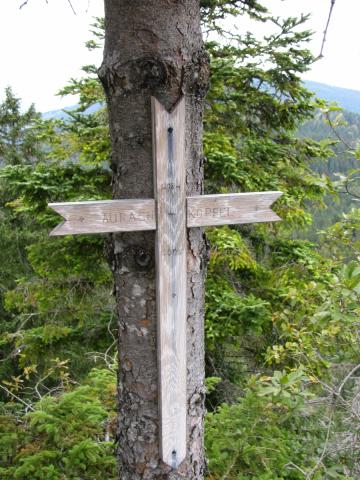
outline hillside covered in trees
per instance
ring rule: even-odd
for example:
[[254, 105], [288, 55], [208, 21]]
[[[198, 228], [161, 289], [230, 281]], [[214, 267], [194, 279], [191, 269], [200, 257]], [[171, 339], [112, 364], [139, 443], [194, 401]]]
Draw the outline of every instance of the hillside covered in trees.
[[311, 209], [313, 220], [308, 230], [301, 233], [311, 240], [316, 240], [318, 232], [324, 230], [342, 219], [344, 214], [350, 213], [351, 209], [356, 208], [359, 200], [359, 169], [360, 165], [357, 151], [360, 139], [360, 115], [333, 106], [324, 112], [319, 111], [316, 117], [304, 123], [299, 130], [299, 136], [306, 138], [311, 138], [317, 141], [332, 144], [332, 154], [325, 160], [315, 160], [311, 167], [319, 176], [331, 178], [336, 195], [332, 194], [325, 196], [323, 208]]
[[[278, 223], [209, 228], [206, 232], [210, 247], [206, 293], [206, 345], [207, 395], [206, 442], [209, 480], [288, 480], [359, 479], [360, 470], [358, 431], [359, 401], [359, 379], [360, 210], [356, 209], [356, 177], [360, 116], [336, 110], [321, 100], [315, 101], [299, 77], [314, 61], [306, 46], [307, 37], [306, 18], [274, 19], [259, 2], [203, 1], [202, 6], [203, 29], [221, 35], [221, 40], [208, 39], [206, 46], [211, 62], [211, 85], [206, 101], [204, 128], [206, 191], [210, 193], [244, 191], [280, 190], [284, 193], [274, 208], [284, 221]], [[62, 94], [80, 94], [80, 104], [63, 119], [42, 119], [34, 107], [22, 113], [20, 100], [7, 88], [0, 105], [0, 475], [5, 480], [87, 480], [118, 479], [114, 452], [117, 440], [116, 387], [117, 353], [117, 325], [106, 235], [86, 235], [49, 238], [48, 233], [60, 220], [46, 205], [50, 202], [111, 198], [111, 159], [106, 107], [88, 110], [90, 106], [106, 103], [94, 66], [84, 66], [82, 79], [75, 79], [63, 88]], [[228, 34], [222, 27], [223, 17], [240, 15], [272, 24], [274, 33], [261, 41], [250, 33]], [[100, 48], [103, 40], [103, 20], [97, 19], [88, 48]]]
[[303, 82], [310, 91], [314, 92], [317, 97], [332, 103], [336, 103], [343, 109], [350, 112], [360, 114], [360, 105], [359, 92], [355, 90], [337, 87], [332, 85], [325, 84], [307, 80]]

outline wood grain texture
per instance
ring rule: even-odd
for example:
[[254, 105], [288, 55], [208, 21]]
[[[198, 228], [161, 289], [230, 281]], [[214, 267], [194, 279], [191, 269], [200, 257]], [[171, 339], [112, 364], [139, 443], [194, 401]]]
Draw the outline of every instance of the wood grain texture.
[[236, 224], [277, 221], [281, 219], [270, 207], [274, 201], [282, 195], [282, 192], [276, 191], [258, 192], [231, 194], [208, 195], [189, 197], [187, 199], [187, 227], [213, 226], [217, 225]]
[[161, 459], [173, 468], [177, 468], [186, 456], [186, 425], [187, 403], [186, 352], [186, 231], [185, 164], [185, 138], [184, 134], [185, 114], [185, 103], [184, 98], [178, 103], [173, 112], [169, 113], [154, 97], [152, 101], [153, 123], [153, 139], [155, 190], [157, 225], [156, 242], [157, 284], [158, 348], [159, 382], [159, 401], [161, 434]]
[[52, 203], [48, 206], [64, 217], [65, 220], [54, 229], [49, 235], [54, 236], [76, 234], [118, 232], [133, 231], [156, 230], [155, 211], [155, 203], [153, 199], [132, 199], [130, 200], [117, 200], [95, 201], [76, 202], [66, 203]]

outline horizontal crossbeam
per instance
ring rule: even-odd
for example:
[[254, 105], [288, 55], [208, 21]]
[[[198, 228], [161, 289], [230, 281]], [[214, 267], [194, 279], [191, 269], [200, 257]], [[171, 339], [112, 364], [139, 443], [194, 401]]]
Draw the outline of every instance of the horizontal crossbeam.
[[282, 195], [282, 192], [276, 191], [260, 192], [225, 194], [221, 194], [187, 197], [187, 226], [192, 227], [211, 226], [231, 224], [241, 224], [261, 222], [271, 222], [281, 220], [279, 216], [271, 210], [270, 206]]
[[[151, 199], [132, 199], [128, 200], [116, 200], [94, 201], [62, 203], [50, 203], [50, 207], [66, 219], [49, 234], [54, 236], [74, 234], [101, 233], [135, 231], [156, 230], [155, 200]], [[283, 193], [276, 191], [268, 192], [262, 192], [219, 194], [187, 197], [187, 227], [194, 227], [263, 222], [272, 222], [281, 220], [279, 216], [269, 208]]]
[[155, 201], [152, 199], [132, 199], [130, 200], [118, 200], [90, 201], [63, 203], [50, 203], [48, 206], [64, 217], [64, 221], [52, 230], [50, 236], [60, 236], [72, 234], [104, 233], [115, 232], [137, 231], [152, 230], [156, 230], [155, 209]]

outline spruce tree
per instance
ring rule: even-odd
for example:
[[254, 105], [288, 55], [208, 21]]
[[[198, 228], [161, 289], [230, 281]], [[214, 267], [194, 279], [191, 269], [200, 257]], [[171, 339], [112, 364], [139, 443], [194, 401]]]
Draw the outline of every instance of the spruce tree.
[[4, 165], [17, 165], [37, 161], [42, 156], [43, 152], [40, 146], [38, 121], [39, 122], [42, 116], [36, 110], [33, 104], [23, 113], [21, 111], [21, 100], [15, 96], [11, 88], [7, 87], [5, 90], [5, 98], [0, 105], [0, 163]]

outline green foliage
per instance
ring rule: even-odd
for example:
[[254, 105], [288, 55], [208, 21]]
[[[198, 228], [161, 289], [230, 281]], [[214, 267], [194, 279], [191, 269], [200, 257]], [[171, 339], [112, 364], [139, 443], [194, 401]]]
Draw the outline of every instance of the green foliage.
[[321, 232], [324, 244], [324, 250], [331, 254], [335, 261], [342, 262], [347, 260], [358, 259], [360, 254], [360, 238], [359, 234], [360, 230], [360, 209], [354, 208], [349, 213], [343, 214], [341, 219], [327, 230]]
[[0, 455], [2, 459], [1, 478], [8, 479], [28, 480], [29, 478], [39, 480], [57, 480], [61, 478], [72, 480], [101, 480], [105, 475], [109, 479], [116, 479], [116, 469], [112, 443], [115, 415], [116, 375], [108, 370], [95, 369], [91, 371], [87, 380], [81, 385], [58, 396], [46, 396], [34, 405], [34, 409], [24, 417], [18, 417], [14, 414], [0, 417], [0, 430], [4, 432], [0, 445]]
[[[69, 122], [65, 123], [48, 121], [41, 125], [43, 148], [47, 153], [47, 159], [39, 159], [32, 165], [10, 165], [1, 169], [0, 176], [3, 214], [9, 223], [1, 223], [4, 230], [2, 241], [16, 252], [14, 256], [15, 262], [20, 256], [22, 268], [13, 268], [10, 261], [7, 276], [3, 273], [2, 309], [3, 317], [7, 319], [1, 341], [4, 357], [11, 360], [0, 365], [1, 379], [10, 397], [15, 392], [32, 400], [34, 395], [43, 394], [48, 390], [66, 387], [73, 376], [79, 379], [89, 371], [91, 358], [106, 359], [109, 344], [114, 340], [108, 334], [114, 321], [110, 273], [103, 255], [104, 239], [97, 236], [54, 239], [48, 239], [48, 231], [58, 223], [58, 216], [46, 206], [48, 202], [63, 200], [100, 199], [109, 197], [110, 174], [104, 163], [104, 157], [96, 153], [96, 163], [93, 157], [87, 161], [85, 151], [79, 156], [80, 145], [85, 145], [91, 135], [76, 135], [76, 128]], [[17, 234], [17, 243], [12, 242], [14, 227]], [[91, 137], [94, 147], [97, 139], [95, 134]], [[72, 121], [81, 124], [83, 118]], [[72, 156], [77, 162], [68, 161]], [[10, 249], [3, 253], [10, 255]]]
[[[102, 110], [91, 113], [85, 113], [92, 100], [101, 101], [101, 87], [92, 74], [92, 79], [72, 83], [64, 94], [82, 91], [80, 108], [71, 114], [66, 121], [38, 121], [38, 132], [44, 154], [30, 164], [7, 165], [0, 170], [0, 193], [4, 215], [8, 219], [2, 240], [16, 252], [15, 259], [21, 255], [22, 269], [10, 268], [1, 293], [1, 311], [7, 320], [1, 340], [1, 347], [5, 356], [11, 361], [0, 365], [0, 373], [10, 396], [15, 392], [31, 399], [38, 393], [42, 395], [49, 389], [60, 389], [67, 386], [71, 377], [82, 378], [91, 368], [91, 359], [111, 361], [113, 342], [112, 332], [115, 328], [114, 303], [111, 293], [112, 278], [104, 255], [104, 238], [97, 236], [70, 237], [50, 239], [47, 232], [59, 222], [59, 216], [47, 207], [48, 202], [83, 200], [108, 198], [110, 194], [110, 171], [107, 165], [109, 150], [108, 130], [106, 113]], [[20, 242], [12, 243], [14, 225], [18, 236], [21, 231]]]
[[[209, 192], [280, 190], [285, 193], [274, 207], [284, 221], [279, 225], [266, 224], [208, 229], [207, 234], [211, 244], [206, 293], [206, 325], [208, 413], [206, 442], [209, 461], [209, 479], [308, 480], [352, 478], [347, 473], [354, 465], [346, 448], [327, 454], [337, 431], [347, 428], [342, 408], [349, 404], [354, 384], [343, 380], [358, 358], [357, 326], [359, 322], [360, 279], [358, 230], [359, 212], [354, 209], [323, 235], [322, 244], [299, 239], [299, 230], [311, 223], [313, 209], [325, 206], [324, 196], [336, 192], [329, 177], [333, 177], [335, 165], [324, 162], [336, 148], [335, 139], [309, 138], [297, 132], [300, 125], [328, 107], [305, 89], [299, 77], [314, 61], [306, 47], [311, 34], [303, 28], [307, 17], [283, 19], [275, 18], [256, 0], [212, 0], [201, 2], [204, 26], [212, 32], [206, 47], [211, 59], [212, 82], [204, 113], [206, 188]], [[8, 112], [12, 103], [18, 139], [0, 171], [0, 259], [5, 266], [0, 273], [1, 350], [5, 359], [0, 365], [0, 431], [1, 479], [66, 480], [116, 479], [112, 442], [115, 428], [115, 374], [104, 366], [113, 363], [116, 331], [111, 276], [104, 256], [105, 238], [98, 236], [67, 237], [49, 240], [47, 233], [60, 219], [45, 205], [52, 201], [69, 201], [110, 198], [109, 135], [103, 93], [93, 65], [83, 67], [84, 78], [71, 80], [60, 94], [80, 94], [79, 108], [68, 112], [67, 120], [40, 122], [33, 110], [22, 118], [18, 101], [9, 90]], [[261, 41], [249, 32], [242, 35], [225, 33], [223, 19], [241, 14], [270, 24], [274, 31]], [[88, 49], [98, 48], [103, 40], [103, 20], [96, 19]], [[30, 135], [34, 146], [29, 157], [24, 154], [25, 136]], [[358, 131], [352, 127], [352, 143], [358, 140]]]
[[335, 223], [341, 220], [342, 213], [347, 213], [357, 205], [359, 190], [358, 170], [359, 166], [359, 159], [357, 155], [357, 150], [360, 134], [360, 116], [354, 113], [343, 111], [337, 106], [320, 104], [321, 107], [315, 118], [304, 123], [299, 130], [300, 137], [310, 137], [317, 141], [328, 142], [334, 153], [325, 161], [317, 158], [312, 165], [312, 169], [321, 175], [326, 175], [332, 179], [338, 195], [327, 195], [324, 199], [324, 208], [319, 210], [312, 208], [311, 212], [313, 216], [313, 225], [309, 227], [305, 233], [297, 232], [298, 235], [317, 241], [317, 233], [328, 228]]
[[206, 445], [209, 461], [210, 479], [218, 479], [227, 478], [243, 480], [253, 478], [261, 480], [300, 479], [304, 478], [297, 472], [288, 467], [294, 459], [297, 462], [306, 460], [306, 448], [302, 451], [302, 443], [290, 414], [285, 409], [281, 408], [281, 422], [279, 412], [279, 406], [260, 397], [255, 392], [250, 392], [235, 405], [223, 405], [216, 412], [207, 416], [206, 435]]
[[[12, 326], [8, 325], [2, 342], [7, 352], [15, 351], [16, 369], [13, 376], [21, 378], [25, 389], [37, 384], [41, 391], [49, 387], [53, 388], [59, 370], [53, 368], [58, 359], [69, 362], [70, 374], [85, 375], [89, 368], [89, 352], [104, 352], [109, 344], [107, 332], [114, 320], [111, 290], [111, 275], [103, 255], [104, 239], [98, 236], [66, 237], [53, 240], [48, 238], [48, 230], [58, 224], [58, 216], [46, 206], [48, 202], [63, 200], [99, 199], [108, 196], [109, 173], [107, 169], [97, 166], [83, 166], [78, 163], [59, 164], [53, 161], [45, 163], [40, 162], [33, 166], [8, 166], [1, 170], [0, 177], [5, 181], [8, 200], [5, 208], [11, 212], [12, 217], [20, 220], [37, 232], [34, 242], [25, 248], [28, 270], [25, 275], [18, 276], [16, 280], [4, 294], [4, 308], [12, 318]], [[30, 376], [25, 374], [25, 369], [33, 365], [37, 366]], [[65, 380], [60, 375], [60, 385]]]
[[[207, 190], [212, 192], [278, 190], [285, 192], [274, 208], [284, 220], [280, 226], [252, 226], [220, 229], [209, 234], [212, 245], [207, 286], [206, 329], [210, 370], [209, 375], [215, 375], [218, 368], [233, 379], [233, 369], [226, 365], [226, 357], [234, 358], [234, 351], [238, 351], [237, 370], [243, 362], [255, 363], [255, 370], [265, 361], [271, 362], [267, 352], [285, 348], [278, 342], [287, 326], [308, 324], [314, 313], [322, 304], [329, 281], [329, 270], [333, 267], [315, 251], [315, 245], [291, 239], [291, 230], [310, 224], [309, 203], [322, 206], [324, 194], [334, 192], [329, 178], [318, 175], [310, 168], [315, 159], [327, 157], [331, 151], [328, 143], [297, 137], [296, 132], [301, 123], [315, 115], [318, 103], [313, 102], [311, 93], [306, 90], [300, 80], [300, 74], [309, 68], [313, 60], [309, 51], [304, 46], [311, 36], [307, 30], [301, 30], [307, 17], [285, 19], [273, 18], [269, 14], [266, 19], [275, 31], [261, 40], [250, 34], [225, 36], [228, 43], [210, 41], [207, 46], [211, 57], [212, 79], [205, 116], [205, 141]], [[315, 279], [318, 283], [309, 302], [308, 284]], [[284, 358], [284, 365], [291, 365], [295, 358]]]
[[224, 341], [230, 342], [241, 335], [250, 332], [257, 334], [267, 330], [271, 322], [271, 317], [270, 304], [267, 302], [250, 294], [244, 297], [239, 294], [230, 283], [216, 281], [210, 278], [206, 285], [207, 297], [207, 309], [206, 336], [208, 344], [208, 348], [213, 349], [219, 346], [219, 342]]
[[[209, 480], [231, 479], [242, 480], [301, 480], [308, 478], [315, 480], [334, 478], [338, 480], [352, 477], [343, 474], [343, 466], [330, 459], [318, 465], [318, 456], [326, 437], [326, 428], [320, 423], [315, 422], [315, 417], [298, 394], [295, 386], [295, 392], [284, 388], [280, 389], [275, 398], [264, 394], [264, 389], [249, 388], [244, 397], [232, 405], [221, 405], [215, 413], [208, 414], [206, 426], [206, 447], [209, 460]], [[299, 398], [289, 406], [289, 398], [294, 396]], [[284, 376], [277, 372], [280, 383], [284, 383]], [[319, 421], [323, 412], [319, 411], [316, 415]], [[312, 414], [312, 423], [306, 420]], [[286, 381], [291, 383], [290, 374]], [[292, 387], [294, 383], [294, 375], [292, 381]]]
[[219, 21], [230, 15], [235, 17], [241, 15], [247, 14], [252, 18], [256, 18], [263, 21], [266, 17], [267, 9], [259, 2], [255, 0], [201, 0], [200, 4], [202, 16], [202, 20], [206, 28], [217, 31], [222, 31], [218, 24]]
[[[299, 125], [315, 116], [324, 103], [313, 98], [300, 82], [299, 75], [311, 65], [312, 58], [304, 46], [310, 32], [299, 30], [306, 19], [268, 20], [276, 31], [262, 41], [249, 34], [240, 35], [223, 33], [228, 42], [208, 42], [212, 71], [212, 80], [205, 116], [206, 189], [211, 192], [282, 190], [284, 194], [274, 207], [284, 221], [278, 226], [262, 225], [208, 230], [211, 248], [206, 294], [207, 375], [221, 378], [208, 393], [208, 406], [222, 405], [208, 416], [207, 447], [210, 470], [208, 479], [291, 479], [350, 478], [341, 463], [351, 466], [350, 454], [328, 456], [323, 416], [329, 415], [325, 408], [309, 408], [309, 396], [325, 395], [321, 385], [341, 382], [335, 372], [340, 365], [354, 363], [358, 355], [356, 327], [358, 323], [357, 265], [343, 265], [345, 251], [322, 255], [318, 244], [294, 238], [294, 231], [311, 224], [312, 212], [325, 206], [324, 196], [336, 193], [328, 170], [313, 167], [333, 155], [334, 139], [310, 138], [298, 135]], [[331, 413], [329, 423], [332, 432], [337, 430]], [[342, 224], [329, 234], [340, 236]], [[256, 374], [249, 388], [249, 372]], [[347, 229], [349, 244], [353, 234]]]
[[18, 212], [25, 212], [30, 215], [36, 215], [35, 219], [48, 227], [50, 209], [47, 211], [47, 203], [62, 198], [67, 201], [74, 200], [82, 200], [83, 198], [102, 199], [108, 194], [109, 188], [108, 183], [110, 178], [109, 171], [102, 167], [85, 167], [81, 165], [72, 163], [62, 165], [55, 162], [40, 163], [34, 167], [28, 166], [13, 166], [3, 168], [0, 173], [0, 178], [6, 181], [8, 194], [12, 195], [13, 201], [7, 205], [12, 207]]
[[[306, 118], [310, 118], [315, 112], [315, 107], [310, 100], [312, 95], [301, 85], [300, 78], [293, 73], [303, 71], [312, 61], [309, 51], [299, 48], [298, 44], [306, 40], [310, 36], [308, 32], [301, 33], [292, 31], [304, 22], [304, 18], [280, 24], [274, 21], [282, 33], [268, 37], [265, 42], [261, 42], [251, 35], [236, 38], [235, 45], [223, 46], [213, 42], [208, 45], [212, 68], [212, 81], [208, 99], [210, 107], [205, 113], [205, 150], [208, 160], [206, 167], [207, 190], [212, 191], [239, 191], [281, 190], [284, 194], [278, 205], [278, 212], [286, 222], [303, 225], [310, 221], [304, 209], [309, 200], [321, 203], [323, 195], [331, 189], [329, 181], [314, 174], [310, 167], [312, 159], [329, 156], [329, 147], [325, 144], [295, 137], [295, 130]], [[276, 52], [286, 45], [289, 54], [286, 60]], [[271, 64], [272, 68], [264, 69], [262, 64]]]
[[37, 160], [42, 153], [40, 146], [40, 113], [36, 112], [34, 105], [31, 105], [26, 112], [21, 113], [21, 102], [19, 98], [16, 98], [10, 87], [5, 88], [5, 99], [0, 105], [0, 164], [11, 165], [23, 164]]

